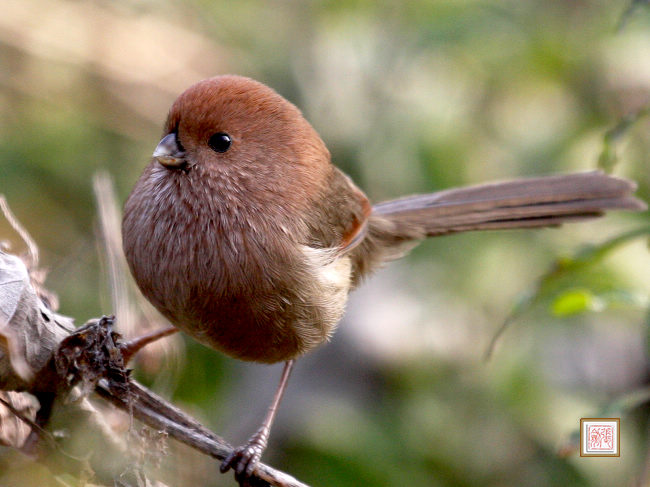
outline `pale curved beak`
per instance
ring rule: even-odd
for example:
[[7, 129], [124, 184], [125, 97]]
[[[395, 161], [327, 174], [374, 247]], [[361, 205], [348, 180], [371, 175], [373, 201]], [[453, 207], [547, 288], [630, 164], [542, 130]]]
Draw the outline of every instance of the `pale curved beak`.
[[176, 133], [170, 133], [161, 139], [154, 151], [152, 157], [162, 165], [168, 168], [173, 169], [184, 167], [186, 165], [185, 152], [180, 147]]

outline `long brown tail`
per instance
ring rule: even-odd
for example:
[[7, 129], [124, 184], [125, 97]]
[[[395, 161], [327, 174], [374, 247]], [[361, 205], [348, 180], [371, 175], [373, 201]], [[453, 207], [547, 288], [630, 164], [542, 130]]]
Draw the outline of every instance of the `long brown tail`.
[[430, 194], [412, 196], [380, 203], [373, 207], [373, 214], [413, 227], [418, 227], [428, 236], [475, 230], [542, 227], [558, 225], [566, 221], [580, 220], [600, 216], [608, 210], [620, 209], [629, 210], [642, 210], [646, 208], [645, 203], [631, 196], [637, 185], [633, 182], [597, 171], [523, 179], [447, 190]]

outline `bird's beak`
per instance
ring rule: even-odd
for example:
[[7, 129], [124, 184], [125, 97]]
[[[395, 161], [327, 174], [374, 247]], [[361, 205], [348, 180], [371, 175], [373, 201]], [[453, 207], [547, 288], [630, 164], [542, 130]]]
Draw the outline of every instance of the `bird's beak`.
[[176, 133], [170, 133], [161, 139], [154, 151], [152, 157], [165, 167], [171, 169], [178, 169], [186, 166], [185, 153], [180, 147]]

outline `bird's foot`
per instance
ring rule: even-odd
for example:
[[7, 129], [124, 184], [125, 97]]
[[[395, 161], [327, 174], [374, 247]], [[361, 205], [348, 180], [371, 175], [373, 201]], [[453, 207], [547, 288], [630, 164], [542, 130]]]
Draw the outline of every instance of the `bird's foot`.
[[245, 445], [235, 448], [222, 462], [220, 468], [221, 473], [225, 473], [231, 468], [234, 470], [236, 479], [240, 479], [244, 477], [250, 477], [253, 473], [267, 445], [269, 434], [269, 429], [263, 426], [252, 436]]

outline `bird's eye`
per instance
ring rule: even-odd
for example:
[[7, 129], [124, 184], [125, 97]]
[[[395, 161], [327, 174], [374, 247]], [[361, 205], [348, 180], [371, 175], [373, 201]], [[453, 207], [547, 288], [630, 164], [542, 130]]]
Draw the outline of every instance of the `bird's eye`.
[[216, 152], [221, 153], [226, 152], [230, 148], [232, 141], [231, 137], [228, 134], [221, 132], [213, 134], [209, 139], [208, 142], [209, 147]]

